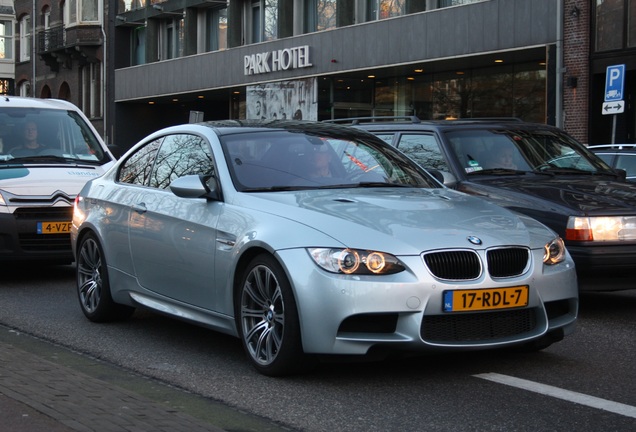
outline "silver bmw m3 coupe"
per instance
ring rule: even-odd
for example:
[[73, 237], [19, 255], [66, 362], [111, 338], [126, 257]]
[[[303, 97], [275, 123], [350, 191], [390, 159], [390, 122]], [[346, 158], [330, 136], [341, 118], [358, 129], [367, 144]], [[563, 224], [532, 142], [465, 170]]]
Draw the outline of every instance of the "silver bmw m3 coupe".
[[481, 199], [450, 190], [400, 152], [367, 132], [340, 125], [298, 121], [226, 121], [179, 125], [161, 130], [136, 143], [104, 176], [88, 182], [76, 199], [71, 234], [77, 265], [77, 291], [81, 308], [88, 319], [99, 322], [130, 318], [136, 308], [145, 308], [239, 337], [249, 360], [261, 374], [276, 376], [302, 371], [323, 355], [366, 355], [372, 352], [454, 351], [514, 347], [542, 349], [573, 331], [578, 311], [578, 290], [574, 264], [560, 237], [533, 219], [509, 211]]

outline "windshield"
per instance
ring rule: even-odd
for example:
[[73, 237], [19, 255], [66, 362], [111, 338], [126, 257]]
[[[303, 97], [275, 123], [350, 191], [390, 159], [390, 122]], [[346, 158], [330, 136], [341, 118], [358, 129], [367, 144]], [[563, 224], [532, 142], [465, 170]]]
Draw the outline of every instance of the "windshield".
[[78, 113], [71, 111], [48, 109], [18, 108], [0, 108], [0, 164], [15, 163], [44, 162], [52, 162], [61, 161], [65, 163], [76, 161], [81, 162], [102, 164], [109, 161], [110, 157], [103, 149], [99, 140]]
[[341, 134], [337, 136], [307, 134], [296, 131], [285, 131], [276, 130], [254, 132], [224, 136], [221, 140], [236, 189], [242, 191], [291, 190], [316, 188], [409, 186], [414, 187], [441, 187], [420, 168], [390, 146], [386, 145], [373, 137], [368, 140], [345, 139]]
[[610, 167], [603, 161], [567, 135], [553, 130], [525, 130], [480, 129], [472, 130], [451, 131], [447, 133], [451, 150], [464, 170], [468, 174], [483, 174], [509, 171], [558, 173], [565, 172], [614, 174]]

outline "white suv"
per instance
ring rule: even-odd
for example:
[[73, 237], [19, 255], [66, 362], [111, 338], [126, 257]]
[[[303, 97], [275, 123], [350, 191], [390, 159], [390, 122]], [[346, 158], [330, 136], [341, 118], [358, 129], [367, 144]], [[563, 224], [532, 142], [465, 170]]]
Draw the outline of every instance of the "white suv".
[[74, 198], [88, 180], [102, 175], [113, 163], [115, 159], [89, 121], [75, 105], [61, 100], [0, 96], [0, 265], [9, 261], [47, 261], [55, 263], [69, 263], [73, 261], [70, 240], [70, 229]]

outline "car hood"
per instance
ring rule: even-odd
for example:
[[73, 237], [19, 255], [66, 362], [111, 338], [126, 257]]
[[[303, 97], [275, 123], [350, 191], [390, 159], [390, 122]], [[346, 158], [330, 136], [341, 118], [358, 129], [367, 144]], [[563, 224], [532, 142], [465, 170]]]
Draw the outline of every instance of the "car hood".
[[488, 198], [501, 205], [514, 208], [524, 208], [561, 213], [565, 215], [605, 215], [636, 214], [636, 186], [632, 183], [615, 181], [593, 176], [587, 176], [578, 178], [570, 176], [557, 178], [544, 176], [526, 175], [524, 176], [511, 176], [464, 182], [459, 186], [460, 190]]
[[[542, 247], [556, 235], [547, 228], [532, 219], [514, 213], [480, 199], [447, 189], [383, 188], [364, 189], [312, 190], [305, 191], [250, 194], [253, 199], [248, 205], [257, 210], [308, 226], [329, 236], [348, 247], [388, 250], [401, 254], [419, 254], [423, 250], [442, 248], [485, 248], [500, 245], [525, 245], [534, 248]], [[472, 244], [469, 239], [472, 235], [481, 240], [481, 245]]]
[[73, 198], [88, 180], [101, 176], [104, 171], [104, 167], [98, 166], [94, 167], [61, 165], [16, 165], [0, 168], [0, 190], [6, 193], [17, 196], [50, 196], [59, 191]]

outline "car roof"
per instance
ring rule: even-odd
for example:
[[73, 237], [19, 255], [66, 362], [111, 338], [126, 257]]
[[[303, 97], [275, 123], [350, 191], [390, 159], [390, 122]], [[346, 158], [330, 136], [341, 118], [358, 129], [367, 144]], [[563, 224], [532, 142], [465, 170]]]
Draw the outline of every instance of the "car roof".
[[218, 135], [226, 135], [238, 133], [252, 132], [265, 129], [270, 130], [280, 130], [295, 131], [318, 135], [322, 134], [350, 139], [353, 138], [360, 138], [378, 140], [376, 137], [364, 131], [352, 127], [328, 123], [303, 120], [224, 120], [220, 121], [209, 121], [196, 124], [214, 129]]
[[6, 107], [17, 108], [28, 108], [51, 109], [71, 110], [76, 111], [80, 110], [74, 105], [68, 101], [57, 99], [46, 99], [10, 96], [0, 96], [0, 108]]
[[509, 117], [494, 117], [435, 120], [422, 120], [415, 116], [397, 116], [395, 117], [365, 117], [347, 118], [324, 121], [330, 123], [344, 124], [367, 130], [380, 131], [384, 130], [389, 131], [441, 130], [454, 129], [477, 129], [481, 128], [486, 129], [496, 128], [507, 129], [546, 129], [557, 130], [552, 126], [544, 124], [525, 122], [519, 118]]
[[588, 146], [589, 150], [597, 152], [600, 151], [617, 151], [621, 150], [628, 151], [636, 151], [636, 144], [601, 144], [599, 145], [592, 145]]

